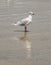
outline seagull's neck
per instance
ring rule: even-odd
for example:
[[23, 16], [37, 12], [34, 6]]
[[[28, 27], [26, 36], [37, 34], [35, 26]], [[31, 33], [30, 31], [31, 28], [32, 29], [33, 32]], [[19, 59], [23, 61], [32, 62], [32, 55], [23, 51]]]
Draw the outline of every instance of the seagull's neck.
[[32, 20], [32, 15], [27, 16]]

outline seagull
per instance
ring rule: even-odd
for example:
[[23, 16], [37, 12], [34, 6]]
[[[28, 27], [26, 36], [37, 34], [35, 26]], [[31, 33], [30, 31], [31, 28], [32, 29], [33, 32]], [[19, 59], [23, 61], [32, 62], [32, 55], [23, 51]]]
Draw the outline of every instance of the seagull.
[[31, 23], [32, 19], [32, 15], [35, 15], [32, 11], [30, 12], [29, 13], [28, 17], [25, 18], [21, 20], [14, 24], [12, 25], [19, 26], [24, 26], [25, 28], [25, 33], [27, 30], [27, 25], [29, 25]]

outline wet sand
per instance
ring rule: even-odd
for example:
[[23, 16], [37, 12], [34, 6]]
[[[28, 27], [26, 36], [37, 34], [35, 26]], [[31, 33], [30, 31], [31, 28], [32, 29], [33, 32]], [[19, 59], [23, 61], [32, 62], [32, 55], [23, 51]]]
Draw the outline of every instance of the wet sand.
[[[20, 1], [16, 0], [7, 0], [9, 1], [4, 0], [0, 0], [0, 65], [51, 65], [51, 1], [49, 0], [43, 0], [45, 1], [41, 0], [36, 1], [38, 0], [25, 0], [27, 1], [23, 0], [18, 0]], [[16, 27], [11, 25], [13, 23], [18, 22], [16, 21], [20, 20], [25, 17], [29, 15], [26, 13], [32, 10], [35, 14], [33, 17], [33, 21], [32, 22], [28, 27], [29, 32], [24, 33], [26, 32], [24, 32], [24, 27], [19, 27], [21, 26]]]

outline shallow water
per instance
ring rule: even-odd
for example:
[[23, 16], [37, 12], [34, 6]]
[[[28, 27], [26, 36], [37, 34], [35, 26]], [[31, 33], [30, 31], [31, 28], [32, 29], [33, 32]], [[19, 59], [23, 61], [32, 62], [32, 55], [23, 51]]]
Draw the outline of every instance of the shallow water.
[[[45, 1], [41, 0], [36, 1], [38, 0], [25, 0], [27, 1], [23, 0], [0, 0], [0, 64], [3, 65], [21, 65], [19, 64], [24, 65], [51, 65], [51, 1], [49, 0], [43, 0]], [[20, 20], [25, 17], [28, 16], [28, 13], [26, 13], [30, 11], [32, 11], [36, 14], [33, 16], [33, 20], [32, 22], [28, 27], [29, 32], [24, 32], [24, 27], [18, 27], [20, 26], [16, 27], [11, 25], [13, 23], [18, 22], [16, 21]]]

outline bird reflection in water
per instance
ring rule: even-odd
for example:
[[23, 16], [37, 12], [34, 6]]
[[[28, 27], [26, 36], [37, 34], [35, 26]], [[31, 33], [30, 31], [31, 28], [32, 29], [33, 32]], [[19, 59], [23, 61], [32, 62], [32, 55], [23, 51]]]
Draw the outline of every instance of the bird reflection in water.
[[31, 58], [31, 43], [28, 37], [27, 32], [24, 32], [24, 36], [20, 37], [20, 40], [24, 42], [25, 45], [26, 55], [27, 58]]
[[11, 1], [12, 0], [7, 0], [7, 5], [9, 6]]
[[9, 4], [11, 0], [7, 0], [7, 1]]
[[7, 0], [7, 5], [11, 7], [13, 7], [14, 3], [14, 0]]

